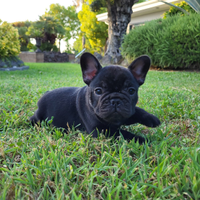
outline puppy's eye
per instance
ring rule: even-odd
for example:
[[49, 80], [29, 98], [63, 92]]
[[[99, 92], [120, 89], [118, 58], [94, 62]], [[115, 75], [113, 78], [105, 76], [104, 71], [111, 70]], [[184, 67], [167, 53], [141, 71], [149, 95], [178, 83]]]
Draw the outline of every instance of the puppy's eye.
[[135, 93], [135, 89], [134, 88], [130, 88], [128, 91], [130, 95], [133, 95]]
[[98, 88], [96, 90], [95, 88], [95, 92], [97, 95], [101, 95], [102, 93], [102, 89]]

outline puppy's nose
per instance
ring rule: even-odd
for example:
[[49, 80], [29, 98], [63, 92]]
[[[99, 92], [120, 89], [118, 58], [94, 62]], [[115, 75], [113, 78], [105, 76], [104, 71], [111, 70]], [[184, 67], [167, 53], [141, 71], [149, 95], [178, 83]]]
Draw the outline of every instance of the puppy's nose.
[[115, 106], [119, 106], [121, 103], [120, 99], [111, 99], [110, 103], [111, 101], [111, 105]]

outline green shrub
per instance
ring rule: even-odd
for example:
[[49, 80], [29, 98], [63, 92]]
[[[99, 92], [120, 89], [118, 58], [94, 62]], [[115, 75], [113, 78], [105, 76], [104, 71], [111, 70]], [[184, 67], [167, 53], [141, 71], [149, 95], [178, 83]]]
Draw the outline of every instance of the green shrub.
[[29, 25], [28, 30], [25, 34], [31, 38], [41, 38], [41, 45], [40, 50], [43, 51], [58, 51], [58, 47], [57, 49], [55, 42], [57, 38], [58, 39], [63, 38], [66, 31], [64, 28], [56, 18], [49, 16], [42, 15], [44, 16], [40, 16], [40, 18], [38, 21], [32, 22], [30, 26]]
[[30, 49], [27, 46], [30, 41], [30, 39], [26, 34], [27, 31], [29, 26], [31, 25], [31, 22], [27, 21], [19, 21], [21, 22], [16, 22], [12, 23], [12, 26], [16, 28], [17, 29], [18, 29], [20, 44], [21, 47], [20, 48], [21, 51], [27, 51]]
[[1, 24], [2, 21], [0, 19], [0, 56], [1, 58], [5, 58], [11, 56], [15, 56], [19, 54], [20, 52], [20, 42], [18, 38], [19, 37], [18, 32], [19, 31], [10, 24], [6, 22], [4, 22]]
[[35, 51], [37, 48], [35, 45], [30, 42], [29, 42], [27, 46], [27, 47], [29, 50], [30, 52], [30, 50]]
[[43, 51], [51, 51], [58, 52], [58, 49], [56, 45], [55, 44], [51, 44], [48, 40], [47, 42], [42, 42], [41, 47], [40, 45], [40, 50]]
[[128, 35], [125, 36], [124, 41], [122, 45], [122, 54], [127, 58], [132, 60], [139, 56], [143, 54], [147, 54], [151, 57], [153, 66], [157, 67], [166, 68], [200, 68], [200, 24], [199, 26], [200, 19], [200, 15], [195, 13], [185, 16], [173, 16], [166, 19], [161, 19], [154, 21], [149, 22], [142, 26], [137, 27], [131, 31]]
[[[163, 14], [163, 18], [165, 19], [172, 16], [179, 14], [182, 16], [183, 16], [186, 14], [184, 13], [178, 9], [172, 6], [171, 5], [170, 9]], [[185, 10], [189, 13], [195, 13], [195, 10], [188, 5], [185, 1], [180, 2], [175, 4], [174, 5], [184, 9]]]
[[18, 56], [8, 56], [10, 57], [0, 58], [0, 68], [4, 68], [11, 67], [15, 66], [16, 67], [24, 66], [24, 62], [21, 60], [20, 59]]

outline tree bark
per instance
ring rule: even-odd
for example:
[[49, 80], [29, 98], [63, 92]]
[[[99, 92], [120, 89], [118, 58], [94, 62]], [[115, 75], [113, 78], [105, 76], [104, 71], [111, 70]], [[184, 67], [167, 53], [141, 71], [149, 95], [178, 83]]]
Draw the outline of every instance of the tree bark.
[[59, 39], [59, 47], [58, 51], [61, 52], [61, 39]]
[[107, 51], [106, 50], [105, 56], [110, 57], [112, 61], [112, 63], [117, 64], [121, 62], [122, 58], [120, 48], [123, 41], [123, 38], [126, 33], [127, 27], [131, 19], [132, 10], [132, 6], [134, 5], [135, 0], [109, 0], [107, 1], [108, 15], [108, 24], [109, 22], [108, 29], [108, 35], [109, 39]]

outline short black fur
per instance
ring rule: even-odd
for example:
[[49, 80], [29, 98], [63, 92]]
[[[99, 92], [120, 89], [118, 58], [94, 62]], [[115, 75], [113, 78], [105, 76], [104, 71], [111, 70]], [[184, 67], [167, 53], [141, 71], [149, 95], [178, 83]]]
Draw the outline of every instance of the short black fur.
[[103, 68], [102, 67], [97, 59], [91, 53], [84, 53], [80, 60], [83, 78], [84, 82], [88, 85], [81, 88], [75, 87], [65, 87], [56, 89], [48, 92], [43, 95], [38, 102], [38, 108], [30, 119], [33, 125], [39, 121], [49, 120], [53, 118], [52, 124], [57, 127], [67, 129], [73, 126], [85, 131], [89, 134], [91, 133], [93, 137], [97, 137], [99, 132], [113, 136], [118, 137], [121, 133], [125, 139], [130, 140], [134, 138], [141, 143], [145, 142], [144, 138], [124, 130], [120, 129], [120, 125], [129, 125], [139, 123], [149, 127], [155, 127], [161, 124], [160, 123], [159, 119], [155, 116], [136, 106], [138, 99], [138, 92], [139, 86], [143, 84], [151, 62], [149, 56], [141, 56], [132, 62], [128, 69], [120, 66], [107, 66]]

